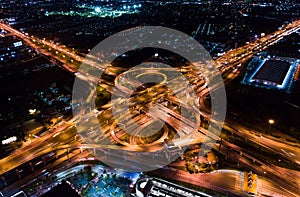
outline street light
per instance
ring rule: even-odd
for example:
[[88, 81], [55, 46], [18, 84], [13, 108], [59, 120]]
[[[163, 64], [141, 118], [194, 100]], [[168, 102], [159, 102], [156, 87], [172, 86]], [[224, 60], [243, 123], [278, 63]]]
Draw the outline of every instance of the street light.
[[272, 124], [273, 125], [275, 122], [275, 120], [271, 119], [270, 119], [268, 121], [269, 125], [268, 130], [268, 133]]
[[276, 122], [272, 119], [271, 119], [268, 121], [270, 125], [275, 123]]

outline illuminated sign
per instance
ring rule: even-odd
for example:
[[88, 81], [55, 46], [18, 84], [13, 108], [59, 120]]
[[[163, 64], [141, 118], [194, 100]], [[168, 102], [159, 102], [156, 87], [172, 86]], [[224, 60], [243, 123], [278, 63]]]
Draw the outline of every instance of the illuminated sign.
[[14, 45], [14, 47], [22, 46], [22, 41], [18, 41], [20, 42], [16, 42], [12, 45]]

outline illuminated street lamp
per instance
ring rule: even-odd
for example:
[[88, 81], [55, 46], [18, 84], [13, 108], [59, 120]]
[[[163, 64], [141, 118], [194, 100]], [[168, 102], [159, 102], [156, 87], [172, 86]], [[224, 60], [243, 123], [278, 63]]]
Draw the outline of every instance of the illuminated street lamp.
[[272, 119], [271, 118], [268, 122], [270, 125], [275, 123], [276, 122]]
[[272, 119], [269, 119], [268, 122], [269, 123], [268, 132], [269, 132], [271, 125], [272, 125], [276, 122]]

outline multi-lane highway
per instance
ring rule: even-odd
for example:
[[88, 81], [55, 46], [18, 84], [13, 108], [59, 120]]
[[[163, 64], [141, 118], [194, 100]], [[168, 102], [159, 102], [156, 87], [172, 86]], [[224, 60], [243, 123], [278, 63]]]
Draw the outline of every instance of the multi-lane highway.
[[42, 154], [43, 152], [46, 153], [51, 151], [55, 147], [59, 145], [65, 144], [66, 142], [70, 142], [73, 138], [75, 142], [75, 137], [77, 134], [75, 127], [67, 123], [65, 123], [56, 129], [52, 131], [50, 131], [45, 135], [37, 139], [30, 144], [19, 149], [14, 152], [10, 155], [0, 160], [0, 174], [2, 174], [8, 171], [17, 167], [22, 164], [27, 162], [33, 159], [37, 156]]

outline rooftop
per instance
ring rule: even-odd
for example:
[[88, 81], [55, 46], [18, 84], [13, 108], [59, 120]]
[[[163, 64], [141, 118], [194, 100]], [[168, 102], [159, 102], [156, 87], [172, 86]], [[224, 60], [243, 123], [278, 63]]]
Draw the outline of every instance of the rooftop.
[[278, 84], [279, 85], [281, 85], [283, 82], [286, 76], [291, 65], [289, 62], [282, 60], [267, 60], [260, 68], [257, 72], [252, 79], [255, 80], [260, 80]]

